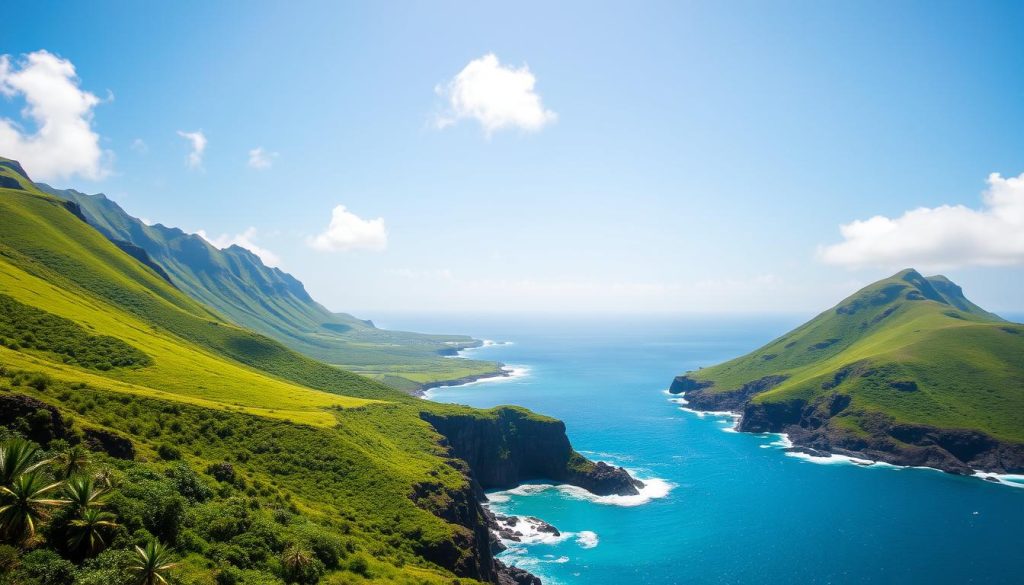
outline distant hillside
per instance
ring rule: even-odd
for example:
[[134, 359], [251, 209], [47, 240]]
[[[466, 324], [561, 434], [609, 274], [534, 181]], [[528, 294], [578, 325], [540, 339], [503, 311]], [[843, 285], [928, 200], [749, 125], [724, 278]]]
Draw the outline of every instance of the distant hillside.
[[500, 363], [442, 357], [459, 349], [476, 346], [480, 343], [465, 335], [431, 335], [378, 329], [370, 322], [342, 313], [332, 313], [311, 298], [300, 281], [279, 269], [266, 266], [256, 255], [238, 245], [219, 250], [200, 236], [159, 224], [150, 226], [126, 213], [119, 205], [102, 194], [90, 195], [73, 190], [59, 190], [44, 184], [38, 184], [44, 192], [77, 203], [88, 222], [121, 247], [130, 246], [143, 250], [174, 285], [194, 299], [208, 305], [237, 324], [265, 334], [306, 355], [380, 380], [407, 391], [444, 382], [470, 379], [500, 373]]
[[684, 393], [690, 407], [702, 410], [732, 410], [742, 412], [740, 430], [755, 432], [788, 432], [797, 445], [825, 451], [852, 453], [894, 463], [931, 466], [958, 473], [970, 473], [972, 469], [1008, 472], [1024, 472], [1024, 326], [1007, 322], [967, 300], [960, 287], [941, 275], [925, 278], [915, 270], [906, 270], [864, 288], [807, 323], [747, 355], [676, 378], [671, 392]]

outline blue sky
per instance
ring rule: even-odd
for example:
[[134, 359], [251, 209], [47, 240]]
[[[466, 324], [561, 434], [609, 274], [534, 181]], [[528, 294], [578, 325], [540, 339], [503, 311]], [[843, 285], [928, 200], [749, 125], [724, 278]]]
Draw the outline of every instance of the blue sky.
[[[910, 264], [957, 279], [977, 302], [994, 310], [1023, 311], [1024, 183], [1012, 181], [1024, 172], [1024, 7], [1019, 3], [870, 2], [598, 3], [163, 3], [19, 3], [8, 3], [0, 45], [11, 75], [31, 67], [28, 55], [42, 51], [75, 67], [77, 89], [97, 97], [82, 117], [102, 154], [82, 162], [76, 149], [42, 175], [53, 184], [109, 194], [135, 216], [204, 233], [214, 242], [242, 241], [295, 275], [328, 307], [371, 317], [378, 311], [557, 311], [810, 312], [826, 308], [853, 289]], [[27, 149], [37, 127], [23, 115], [28, 95], [10, 83], [0, 100], [0, 117], [19, 133], [8, 138], [8, 149]], [[193, 134], [206, 139], [202, 156], [189, 162]], [[840, 227], [881, 215], [887, 218], [840, 233]], [[262, 168], [250, 167], [250, 152], [259, 147]]]

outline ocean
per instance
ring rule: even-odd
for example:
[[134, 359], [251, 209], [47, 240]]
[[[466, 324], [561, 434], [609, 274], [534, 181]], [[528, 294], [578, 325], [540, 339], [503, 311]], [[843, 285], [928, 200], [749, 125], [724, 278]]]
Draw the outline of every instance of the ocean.
[[649, 485], [639, 497], [599, 499], [577, 489], [533, 484], [489, 495], [497, 513], [538, 517], [558, 528], [563, 535], [515, 543], [500, 558], [540, 576], [546, 584], [825, 583], [1024, 583], [1024, 489], [929, 470], [814, 462], [787, 454], [778, 436], [736, 433], [730, 416], [702, 416], [682, 410], [665, 392], [674, 375], [745, 353], [798, 325], [805, 317], [686, 318], [682, 317], [442, 317], [420, 318], [405, 315], [382, 320], [384, 326], [422, 331], [461, 332], [494, 342], [465, 356], [498, 360], [516, 368], [516, 377], [430, 391], [428, 399], [484, 407], [514, 403], [564, 420], [573, 446], [589, 457], [624, 466]]

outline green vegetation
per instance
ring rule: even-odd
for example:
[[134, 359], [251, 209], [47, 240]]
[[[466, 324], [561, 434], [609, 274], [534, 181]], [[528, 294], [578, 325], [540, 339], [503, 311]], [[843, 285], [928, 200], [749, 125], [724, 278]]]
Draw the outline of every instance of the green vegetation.
[[447, 358], [442, 355], [476, 345], [470, 337], [458, 335], [431, 335], [378, 329], [371, 323], [346, 314], [332, 313], [312, 299], [299, 281], [279, 269], [265, 266], [259, 258], [244, 248], [233, 246], [221, 251], [198, 236], [158, 224], [151, 226], [127, 214], [121, 207], [101, 194], [89, 195], [73, 190], [59, 190], [40, 184], [40, 189], [53, 196], [77, 203], [88, 222], [113, 241], [129, 243], [141, 249], [168, 277], [173, 284], [193, 299], [212, 308], [238, 325], [263, 334], [315, 359], [380, 380], [405, 391], [412, 391], [425, 384], [496, 374], [500, 365], [489, 361]]
[[[143, 553], [151, 566], [177, 565], [169, 571], [173, 583], [210, 585], [228, 583], [452, 583], [454, 566], [468, 565], [467, 529], [439, 518], [453, 499], [445, 495], [470, 489], [464, 472], [450, 465], [437, 433], [418, 414], [434, 406], [383, 384], [303, 356], [277, 342], [234, 325], [186, 295], [75, 216], [65, 202], [38, 191], [9, 166], [0, 166], [0, 174], [20, 186], [0, 190], [0, 322], [16, 331], [0, 349], [0, 399], [35, 400], [46, 406], [6, 423], [25, 437], [47, 436], [40, 446], [6, 442], [0, 457], [5, 532], [0, 541], [0, 584], [132, 584]], [[409, 496], [427, 482], [437, 497], [417, 503]], [[112, 458], [127, 438], [134, 461]], [[151, 544], [155, 540], [173, 548], [171, 562]], [[444, 551], [445, 567], [430, 561]]]
[[807, 323], [751, 353], [716, 366], [686, 374], [691, 380], [713, 384], [703, 391], [711, 395], [737, 391], [746, 384], [772, 376], [785, 376], [784, 381], [752, 396], [752, 404], [771, 405], [803, 400], [809, 403], [836, 395], [848, 397], [851, 403], [835, 420], [837, 425], [853, 433], [864, 433], [865, 419], [880, 413], [899, 423], [926, 425], [948, 429], [974, 429], [1006, 441], [1024, 442], [1024, 326], [1009, 323], [977, 307], [963, 296], [961, 289], [943, 276], [925, 278], [913, 270], [907, 270], [868, 286]]
[[62, 318], [19, 302], [7, 295], [0, 293], [0, 345], [14, 349], [35, 350], [52, 354], [64, 363], [100, 370], [107, 370], [117, 367], [142, 366], [150, 365], [152, 361], [147, 355], [116, 338], [103, 335], [92, 335], [69, 319]]

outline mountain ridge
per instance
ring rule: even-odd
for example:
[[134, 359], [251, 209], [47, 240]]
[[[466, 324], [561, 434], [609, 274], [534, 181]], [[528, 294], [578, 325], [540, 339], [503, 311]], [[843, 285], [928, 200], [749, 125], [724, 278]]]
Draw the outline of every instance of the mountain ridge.
[[169, 281], [191, 297], [215, 309], [235, 323], [265, 334], [311, 357], [383, 381], [406, 391], [415, 392], [429, 387], [505, 374], [501, 364], [479, 360], [445, 358], [450, 352], [481, 345], [479, 341], [463, 335], [433, 335], [377, 329], [372, 322], [344, 313], [334, 313], [315, 301], [298, 279], [278, 268], [266, 266], [258, 256], [237, 244], [220, 250], [199, 235], [159, 223], [149, 225], [126, 212], [119, 204], [102, 193], [90, 195], [74, 189], [59, 189], [40, 183], [39, 188], [48, 194], [76, 203], [87, 221], [114, 242], [124, 242], [145, 251], [151, 261], [167, 274]]

